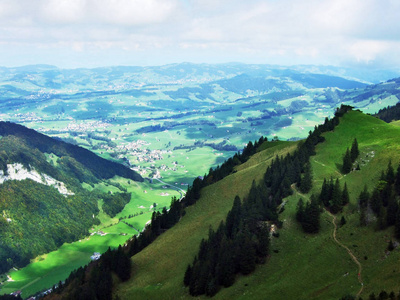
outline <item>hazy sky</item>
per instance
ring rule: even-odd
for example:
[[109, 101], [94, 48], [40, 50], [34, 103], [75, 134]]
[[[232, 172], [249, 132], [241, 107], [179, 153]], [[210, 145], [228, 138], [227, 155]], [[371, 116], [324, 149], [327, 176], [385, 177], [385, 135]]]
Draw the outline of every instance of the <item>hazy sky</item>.
[[394, 0], [234, 0], [26, 0], [0, 0], [0, 66], [18, 66], [28, 64], [52, 64], [61, 67], [90, 67], [116, 65], [156, 65], [180, 62], [212, 63], [235, 62], [291, 65], [296, 64], [363, 65], [371, 67], [394, 67], [400, 70], [400, 0]]

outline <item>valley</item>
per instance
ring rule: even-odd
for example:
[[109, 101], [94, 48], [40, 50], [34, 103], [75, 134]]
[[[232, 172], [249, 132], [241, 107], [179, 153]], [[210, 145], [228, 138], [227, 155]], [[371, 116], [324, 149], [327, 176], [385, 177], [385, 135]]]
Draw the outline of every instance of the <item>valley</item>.
[[[143, 230], [154, 212], [170, 206], [172, 197], [181, 198], [194, 179], [203, 175], [242, 149], [249, 142], [264, 136], [271, 140], [281, 140], [276, 146], [256, 155], [248, 162], [238, 167], [238, 173], [225, 179], [228, 183], [218, 183], [204, 190], [206, 200], [187, 210], [189, 215], [193, 210], [203, 214], [195, 221], [186, 217], [147, 249], [135, 256], [140, 286], [124, 284], [117, 288], [120, 297], [158, 297], [154, 292], [160, 289], [171, 297], [180, 297], [185, 294], [174, 294], [171, 288], [177, 286], [181, 279], [182, 271], [195, 252], [193, 247], [182, 254], [184, 264], [172, 267], [173, 261], [163, 263], [171, 266], [169, 273], [148, 261], [146, 257], [158, 257], [157, 261], [163, 261], [162, 253], [187, 245], [175, 239], [187, 236], [186, 242], [197, 246], [199, 237], [205, 235], [210, 224], [216, 226], [230, 207], [235, 193], [245, 197], [252, 180], [258, 178], [268, 162], [278, 153], [282, 155], [291, 151], [296, 147], [297, 140], [304, 139], [315, 126], [324, 122], [325, 118], [333, 115], [334, 109], [344, 103], [371, 113], [399, 101], [399, 82], [395, 80], [367, 86], [364, 80], [339, 77], [334, 74], [311, 74], [305, 71], [258, 65], [203, 65], [179, 64], [160, 67], [122, 67], [91, 69], [61, 70], [50, 66], [35, 66], [24, 69], [2, 69], [0, 89], [1, 120], [16, 122], [45, 134], [88, 149], [102, 157], [123, 164], [143, 176], [144, 182], [137, 182], [118, 175], [93, 184], [82, 182], [82, 187], [90, 192], [112, 193], [131, 192], [131, 201], [112, 218], [102, 210], [102, 201], [98, 202], [100, 224], [93, 226], [89, 231], [89, 235], [77, 241], [63, 244], [58, 250], [37, 256], [27, 267], [7, 273], [12, 279], [2, 284], [0, 292], [5, 294], [22, 289], [24, 297], [50, 287], [65, 279], [71, 271], [89, 262], [94, 252], [104, 253], [109, 247], [115, 248]], [[301, 241], [301, 234], [287, 231], [297, 227], [289, 221], [296, 205], [290, 196], [282, 216], [286, 221], [281, 233], [293, 234], [293, 240], [283, 238], [274, 240], [273, 248], [279, 251], [283, 249], [293, 254], [292, 264], [296, 263], [294, 244]], [[314, 178], [338, 175], [335, 149], [312, 158]], [[220, 298], [229, 297], [238, 291], [245, 297], [266, 292], [261, 286], [249, 293], [247, 279], [256, 285], [257, 278], [238, 278], [241, 286], [221, 291]], [[284, 276], [277, 269], [289, 264], [278, 260], [272, 263], [272, 274], [269, 283], [276, 286], [268, 294], [282, 290], [275, 280]], [[313, 242], [302, 249], [315, 256], [324, 244], [313, 237], [305, 237]], [[332, 269], [339, 274], [347, 265], [339, 249], [330, 254], [343, 262]], [[323, 215], [324, 241], [328, 240], [332, 223], [328, 215]], [[379, 153], [382, 149], [369, 140], [364, 140], [362, 149]], [[311, 289], [316, 289], [325, 280], [338, 283], [344, 280], [325, 277], [317, 281]], [[47, 159], [56, 163], [58, 157], [48, 152]], [[365, 178], [352, 175], [351, 179], [360, 184]], [[204, 222], [206, 213], [210, 209], [210, 221]], [[295, 288], [286, 295], [292, 296], [299, 292]], [[172, 282], [164, 282], [168, 276], [173, 277]], [[319, 258], [320, 263], [330, 255]], [[355, 217], [350, 216], [350, 222], [355, 222]], [[284, 280], [293, 279], [294, 273]], [[215, 195], [222, 198], [215, 202]], [[195, 229], [196, 235], [188, 236]], [[344, 291], [353, 292], [347, 286]], [[341, 175], [340, 180], [349, 180]], [[312, 275], [302, 274], [309, 279]], [[332, 295], [339, 289], [332, 289]]]

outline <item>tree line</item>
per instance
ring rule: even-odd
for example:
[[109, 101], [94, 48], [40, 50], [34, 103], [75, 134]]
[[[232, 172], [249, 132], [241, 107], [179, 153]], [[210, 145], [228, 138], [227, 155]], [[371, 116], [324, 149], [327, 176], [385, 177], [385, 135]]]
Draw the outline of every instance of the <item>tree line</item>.
[[[192, 264], [187, 267], [183, 282], [185, 286], [189, 287], [189, 293], [193, 296], [205, 294], [209, 296], [215, 295], [222, 286], [229, 287], [235, 282], [235, 274], [240, 273], [246, 275], [254, 271], [257, 263], [264, 263], [269, 251], [269, 223], [275, 223], [279, 228], [282, 224], [278, 219], [277, 207], [282, 203], [282, 199], [292, 194], [291, 184], [298, 183], [301, 190], [307, 192], [312, 188], [311, 168], [309, 162], [309, 157], [315, 154], [315, 146], [324, 140], [322, 133], [333, 129], [339, 122], [339, 117], [352, 107], [341, 106], [332, 120], [326, 119], [324, 124], [315, 128], [293, 154], [288, 154], [284, 157], [277, 156], [268, 167], [264, 175], [264, 180], [257, 186], [254, 181], [247, 197], [243, 202], [236, 195], [233, 205], [226, 218], [225, 222], [221, 222], [217, 230], [210, 229], [208, 239], [201, 241], [198, 253], [195, 257]], [[251, 153], [252, 145], [248, 145], [247, 149], [243, 154]], [[310, 212], [307, 205], [307, 213]]]
[[[192, 205], [200, 198], [200, 192], [202, 188], [218, 181], [233, 172], [234, 166], [238, 165], [248, 160], [257, 150], [260, 145], [268, 139], [263, 137], [253, 143], [251, 142], [243, 149], [242, 153], [235, 154], [234, 159], [230, 158], [221, 165], [214, 169], [210, 169], [209, 173], [203, 177], [199, 177], [194, 180], [191, 186], [189, 186], [184, 198], [180, 200], [175, 197], [172, 198], [170, 208], [164, 207], [162, 211], [153, 212], [150, 225], [149, 223], [140, 234], [131, 238], [123, 249], [127, 254], [130, 257], [141, 251], [150, 244], [160, 235], [177, 223], [185, 213], [185, 207]], [[65, 282], [62, 289], [57, 293], [53, 293], [49, 295], [49, 299], [57, 299], [61, 297], [68, 291], [68, 294], [74, 295], [78, 295], [82, 289], [81, 285], [84, 285], [81, 279], [92, 272], [98, 273], [96, 278], [103, 278], [107, 283], [108, 288], [112, 286], [108, 279], [113, 271], [109, 268], [94, 268], [94, 271], [90, 271], [96, 262], [89, 263], [89, 265], [74, 271], [69, 275], [69, 280]], [[130, 270], [130, 265], [127, 265], [125, 269]], [[112, 252], [118, 250], [110, 250]]]
[[[251, 189], [257, 196], [249, 196], [251, 207], [250, 212], [255, 215], [254, 219], [259, 218], [257, 211], [261, 212], [261, 218], [274, 222], [278, 222], [278, 214], [276, 210], [277, 206], [282, 203], [282, 199], [292, 193], [290, 185], [295, 180], [300, 180], [305, 177], [304, 171], [310, 155], [315, 154], [315, 146], [324, 140], [320, 133], [332, 130], [339, 122], [339, 117], [353, 108], [352, 107], [343, 105], [335, 111], [335, 117], [331, 119], [326, 118], [324, 124], [318, 126], [309, 135], [305, 141], [300, 144], [294, 155], [288, 154], [285, 158], [281, 157], [276, 157], [270, 166], [264, 176], [264, 184]], [[152, 223], [145, 227], [141, 234], [132, 238], [126, 245], [128, 256], [131, 256], [139, 252], [146, 247], [160, 235], [175, 224], [185, 213], [185, 207], [195, 204], [201, 196], [201, 189], [220, 180], [234, 172], [234, 167], [248, 160], [252, 155], [256, 153], [261, 145], [268, 140], [262, 136], [258, 141], [248, 143], [241, 153], [239, 152], [214, 169], [210, 169], [208, 173], [203, 177], [197, 177], [189, 187], [185, 196], [182, 200], [172, 199], [170, 210], [165, 209], [160, 213], [154, 212], [152, 216]], [[96, 272], [110, 273], [110, 269], [96, 269]], [[268, 197], [265, 197], [261, 192], [267, 188]], [[307, 184], [303, 184], [303, 188], [308, 189]], [[74, 288], [79, 291], [79, 284]], [[103, 274], [104, 277], [109, 275]]]
[[53, 289], [52, 293], [44, 298], [46, 299], [57, 299], [61, 298], [65, 299], [88, 300], [105, 300], [112, 299], [112, 287], [113, 285], [112, 272], [123, 282], [129, 280], [131, 276], [131, 261], [126, 248], [120, 246], [114, 250], [108, 249], [106, 252], [102, 254], [99, 260], [92, 262], [89, 266], [81, 267], [71, 273], [64, 283], [60, 282]]
[[396, 238], [400, 238], [400, 211], [397, 197], [400, 196], [400, 163], [395, 172], [390, 160], [389, 162], [386, 171], [382, 171], [381, 175], [374, 188], [370, 194], [366, 185], [358, 198], [358, 202], [360, 209], [360, 225], [365, 226], [372, 221], [371, 215], [376, 216], [376, 227], [379, 231], [390, 226], [394, 226], [394, 234]]

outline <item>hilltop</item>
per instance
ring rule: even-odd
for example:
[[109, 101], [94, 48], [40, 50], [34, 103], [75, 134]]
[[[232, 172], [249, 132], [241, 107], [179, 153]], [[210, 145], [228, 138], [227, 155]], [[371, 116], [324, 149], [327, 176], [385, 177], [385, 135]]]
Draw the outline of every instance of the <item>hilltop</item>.
[[[316, 154], [310, 157], [313, 179], [313, 188], [310, 193], [302, 194], [296, 189], [292, 195], [285, 199], [285, 208], [278, 218], [284, 223], [277, 237], [272, 237], [270, 257], [265, 265], [260, 265], [253, 274], [246, 276], [239, 276], [236, 283], [230, 288], [222, 288], [215, 297], [223, 299], [231, 298], [308, 299], [338, 299], [347, 294], [355, 296], [361, 288], [357, 275], [360, 270], [347, 251], [334, 241], [332, 234], [334, 229], [332, 215], [326, 212], [321, 214], [321, 226], [319, 234], [304, 234], [295, 217], [297, 202], [301, 198], [307, 201], [312, 193], [319, 193], [324, 178], [337, 178], [342, 186], [346, 183], [349, 189], [350, 201], [337, 216], [338, 220], [343, 216], [347, 222], [336, 231], [336, 238], [349, 248], [362, 266], [363, 289], [361, 295], [363, 299], [373, 292], [377, 295], [381, 290], [392, 291], [397, 289], [397, 271], [394, 267], [400, 255], [397, 249], [391, 252], [387, 252], [389, 241], [394, 237], [393, 226], [383, 230], [376, 230], [376, 220], [372, 218], [366, 227], [360, 226], [360, 213], [358, 203], [358, 197], [365, 184], [372, 191], [390, 161], [396, 169], [400, 162], [399, 147], [400, 128], [353, 110], [343, 116], [335, 130], [323, 134], [325, 141], [317, 145]], [[237, 167], [237, 171], [218, 182], [203, 189], [200, 198], [196, 204], [186, 209], [186, 214], [179, 223], [160, 236], [156, 241], [139, 253], [132, 257], [132, 279], [117, 286], [116, 293], [121, 299], [162, 299], [175, 299], [188, 296], [188, 291], [183, 286], [183, 277], [187, 265], [191, 263], [198, 250], [201, 239], [206, 238], [209, 226], [215, 229], [231, 208], [235, 195], [246, 198], [253, 180], [260, 181], [266, 169], [276, 155], [281, 156], [296, 149], [297, 143], [272, 143], [270, 147], [257, 153], [244, 164]], [[345, 175], [341, 173], [342, 156], [355, 138], [358, 140], [360, 152], [360, 170]]]
[[82, 187], [85, 184], [89, 186], [118, 175], [134, 180], [143, 181], [142, 177], [123, 165], [106, 160], [83, 148], [54, 139], [17, 124], [5, 122], [0, 122], [0, 194], [0, 235], [1, 239], [0, 248], [0, 272], [3, 273], [13, 267], [23, 267], [35, 256], [57, 249], [65, 242], [71, 242], [88, 235], [88, 229], [101, 221], [94, 216], [99, 214], [98, 200], [105, 200], [102, 209], [112, 217], [121, 210], [131, 197], [129, 193], [116, 193], [112, 195], [107, 195], [100, 192], [90, 192]]

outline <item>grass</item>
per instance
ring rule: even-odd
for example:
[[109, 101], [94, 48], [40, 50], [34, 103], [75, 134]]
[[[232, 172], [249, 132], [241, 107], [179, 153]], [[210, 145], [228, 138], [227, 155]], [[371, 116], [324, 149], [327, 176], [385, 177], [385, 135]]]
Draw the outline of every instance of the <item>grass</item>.
[[[87, 264], [90, 260], [90, 256], [95, 252], [104, 253], [109, 247], [114, 248], [121, 244], [125, 243], [127, 239], [141, 231], [150, 219], [153, 211], [150, 207], [155, 203], [157, 204], [157, 209], [161, 209], [165, 206], [168, 207], [171, 201], [172, 196], [180, 197], [180, 195], [175, 189], [167, 188], [162, 188], [163, 184], [155, 182], [151, 184], [147, 182], [139, 183], [133, 182], [121, 177], [115, 177], [106, 182], [102, 182], [95, 185], [94, 189], [105, 193], [109, 191], [116, 192], [120, 192], [120, 190], [112, 184], [119, 184], [127, 189], [127, 191], [132, 193], [132, 200], [124, 207], [125, 208], [112, 219], [101, 210], [97, 217], [102, 221], [100, 225], [94, 227], [90, 232], [95, 233], [101, 230], [107, 234], [103, 236], [96, 234], [72, 243], [65, 243], [57, 250], [47, 254], [42, 255], [36, 258], [27, 266], [17, 271], [11, 271], [9, 274], [13, 281], [9, 281], [2, 285], [1, 293], [10, 293], [17, 290], [22, 290], [24, 298], [39, 291], [49, 288], [68, 277], [71, 271]], [[99, 200], [99, 207], [101, 208], [103, 200]], [[161, 193], [168, 193], [168, 196], [161, 196]], [[89, 189], [93, 188], [88, 185], [83, 185]], [[119, 219], [124, 217], [123, 222], [119, 222]], [[132, 214], [137, 216], [129, 218]], [[131, 224], [133, 227], [126, 225]]]
[[[202, 190], [201, 200], [194, 206], [187, 208], [187, 213], [179, 223], [158, 238], [155, 242], [138, 254], [133, 257], [133, 264], [134, 280], [130, 282], [121, 284], [118, 288], [118, 295], [127, 299], [138, 298], [165, 299], [177, 299], [187, 294], [181, 287], [183, 275], [188, 263], [192, 262], [194, 256], [197, 252], [201, 239], [206, 237], [209, 226], [216, 227], [226, 216], [232, 205], [234, 197], [238, 195], [242, 198], [246, 196], [253, 180], [261, 180], [267, 164], [279, 151], [280, 143], [273, 143], [275, 147], [264, 150], [247, 162], [247, 168], [242, 169], [220, 181]], [[265, 161], [259, 158], [265, 156]], [[283, 151], [287, 151], [286, 147]]]
[[[314, 185], [313, 192], [319, 192], [322, 183], [321, 178], [330, 177], [339, 178], [342, 185], [346, 182], [350, 191], [350, 203], [337, 218], [345, 217], [347, 223], [338, 229], [337, 238], [350, 249], [362, 264], [364, 289], [361, 295], [364, 299], [372, 292], [378, 294], [383, 289], [397, 291], [398, 283], [400, 251], [397, 249], [386, 256], [385, 250], [393, 233], [393, 227], [382, 231], [376, 231], [374, 222], [365, 227], [359, 227], [359, 214], [357, 208], [357, 196], [366, 183], [371, 191], [374, 183], [391, 159], [395, 169], [400, 161], [400, 128], [357, 112], [352, 112], [342, 117], [340, 126], [331, 132], [325, 134], [326, 141], [316, 147], [317, 154], [311, 158], [314, 175]], [[332, 217], [324, 212], [321, 217], [321, 229], [319, 234], [315, 235], [304, 234], [294, 218], [297, 202], [301, 196], [308, 199], [309, 195], [295, 194], [287, 198], [288, 202], [280, 218], [284, 222], [278, 238], [272, 238], [271, 255], [265, 265], [258, 266], [256, 271], [248, 276], [238, 276], [237, 281], [232, 287], [220, 290], [215, 299], [337, 299], [347, 294], [355, 295], [361, 287], [357, 277], [358, 267], [344, 249], [334, 242], [332, 235], [333, 230]], [[278, 153], [283, 155], [287, 152], [295, 149], [296, 143], [267, 143], [270, 147], [256, 154], [245, 164], [238, 167], [237, 172], [202, 190], [202, 196], [196, 205], [188, 208], [187, 213], [177, 225], [158, 238], [154, 243], [132, 258], [133, 264], [133, 280], [117, 285], [116, 294], [122, 299], [176, 299], [188, 297], [188, 291], [183, 286], [182, 282], [185, 269], [197, 253], [200, 240], [206, 237], [209, 226], [216, 227], [231, 207], [233, 198], [237, 194], [243, 198], [247, 193], [253, 179], [260, 180], [270, 160]], [[362, 159], [373, 150], [375, 154], [360, 169], [344, 176], [340, 172], [341, 156], [357, 137]]]

